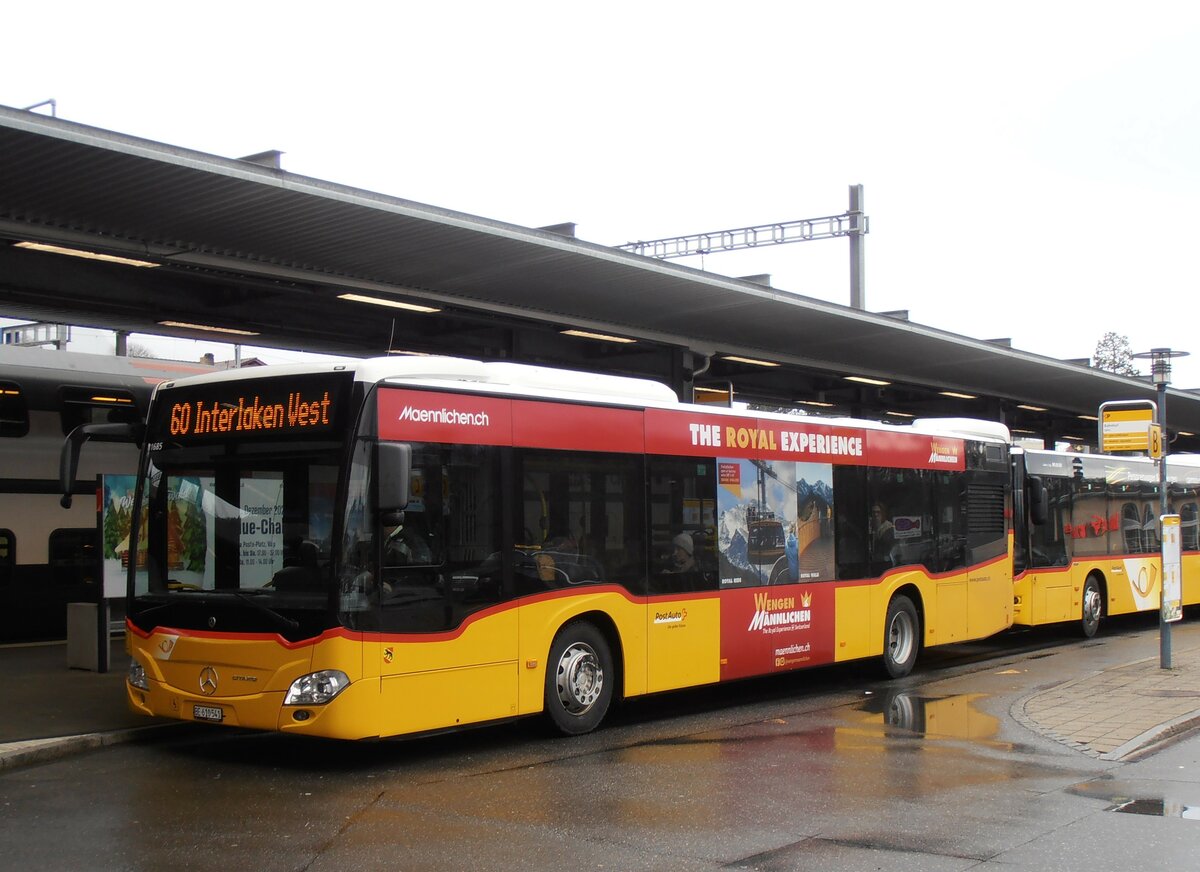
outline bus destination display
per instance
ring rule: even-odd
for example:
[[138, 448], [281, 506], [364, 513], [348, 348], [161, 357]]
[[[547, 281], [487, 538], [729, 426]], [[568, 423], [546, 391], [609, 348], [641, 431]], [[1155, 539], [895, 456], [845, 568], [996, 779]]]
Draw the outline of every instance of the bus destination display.
[[346, 379], [339, 377], [320, 376], [299, 378], [275, 378], [202, 385], [165, 391], [158, 409], [160, 417], [153, 428], [156, 437], [178, 443], [208, 438], [228, 438], [291, 437], [327, 433], [335, 429], [339, 420]]

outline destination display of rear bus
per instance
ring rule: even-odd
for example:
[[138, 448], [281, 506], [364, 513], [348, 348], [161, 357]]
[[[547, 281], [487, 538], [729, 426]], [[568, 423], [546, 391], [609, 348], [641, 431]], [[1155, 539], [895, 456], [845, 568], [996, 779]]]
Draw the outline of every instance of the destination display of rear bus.
[[909, 672], [921, 648], [991, 635], [1012, 624], [1011, 482], [1006, 434], [998, 424], [962, 421], [904, 427], [687, 406], [658, 383], [508, 364], [432, 358], [275, 367], [267, 374], [240, 371], [164, 384], [152, 401], [139, 480], [128, 600], [129, 704], [148, 715], [347, 738], [414, 734], [543, 713], [566, 734], [592, 730], [617, 699], [873, 656], [895, 677]]

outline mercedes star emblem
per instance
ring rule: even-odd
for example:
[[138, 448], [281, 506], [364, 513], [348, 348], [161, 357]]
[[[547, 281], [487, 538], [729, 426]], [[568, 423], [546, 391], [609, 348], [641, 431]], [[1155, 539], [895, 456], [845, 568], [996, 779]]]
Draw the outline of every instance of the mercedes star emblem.
[[210, 666], [206, 666], [201, 670], [199, 684], [200, 690], [203, 694], [211, 696], [217, 691], [218, 677], [216, 670]]

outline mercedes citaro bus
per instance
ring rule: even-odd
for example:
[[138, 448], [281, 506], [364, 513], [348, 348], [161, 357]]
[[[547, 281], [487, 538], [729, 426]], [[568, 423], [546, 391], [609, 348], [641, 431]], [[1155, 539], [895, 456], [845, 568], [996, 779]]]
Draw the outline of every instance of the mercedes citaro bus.
[[1011, 474], [1006, 429], [994, 423], [955, 419], [898, 426], [687, 405], [661, 384], [628, 378], [447, 358], [390, 358], [230, 371], [164, 383], [156, 391], [145, 428], [128, 565], [129, 704], [147, 715], [350, 739], [414, 734], [541, 714], [568, 735], [590, 731], [618, 699], [862, 658], [878, 658], [892, 677], [908, 673], [921, 648], [989, 636], [1013, 623]]
[[[1095, 635], [1104, 617], [1160, 609], [1162, 597], [1159, 468], [1152, 459], [1141, 457], [1013, 449], [1016, 515], [1014, 552], [1014, 623], [1025, 627], [1075, 621], [1086, 638]], [[1182, 567], [1181, 606], [1200, 604], [1200, 456], [1174, 455], [1166, 460], [1168, 513], [1178, 515]]]

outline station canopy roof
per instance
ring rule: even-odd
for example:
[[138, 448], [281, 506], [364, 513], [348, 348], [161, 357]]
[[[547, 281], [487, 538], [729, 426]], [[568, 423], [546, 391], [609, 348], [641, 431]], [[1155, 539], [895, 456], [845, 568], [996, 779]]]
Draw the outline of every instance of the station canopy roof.
[[[695, 372], [696, 385], [732, 383], [740, 394], [786, 403], [813, 399], [860, 415], [892, 409], [913, 414], [974, 414], [1021, 426], [1093, 435], [1097, 424], [1080, 419], [1111, 399], [1154, 399], [1152, 384], [1027, 352], [580, 240], [561, 232], [517, 226], [285, 172], [269, 160], [228, 159], [0, 106], [0, 314], [19, 318], [355, 356], [377, 355], [397, 350], [525, 361], [659, 378], [675, 383]], [[1168, 405], [1172, 429], [1200, 433], [1200, 395], [1172, 388]], [[29, 242], [115, 255], [155, 267], [68, 257], [20, 245]], [[623, 344], [561, 334], [573, 328], [637, 341]], [[427, 312], [354, 301], [348, 294], [437, 309]], [[725, 359], [727, 355], [782, 364], [769, 368]], [[847, 381], [850, 375], [888, 381], [885, 387]], [[943, 390], [982, 399], [947, 398]], [[215, 334], [213, 327], [245, 332]]]

